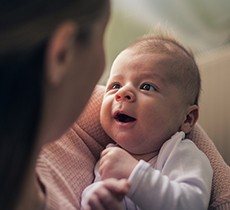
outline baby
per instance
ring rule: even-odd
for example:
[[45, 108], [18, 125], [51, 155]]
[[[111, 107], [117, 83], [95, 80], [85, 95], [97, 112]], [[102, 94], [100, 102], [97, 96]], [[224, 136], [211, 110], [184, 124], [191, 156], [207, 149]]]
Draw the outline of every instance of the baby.
[[[191, 131], [198, 118], [199, 112], [198, 102], [200, 91], [200, 74], [193, 55], [172, 37], [163, 35], [149, 35], [138, 40], [118, 55], [112, 66], [102, 104], [100, 116], [101, 124], [106, 133], [117, 143], [109, 146], [101, 153], [101, 157], [95, 168], [95, 182], [84, 190], [82, 197], [82, 209], [112, 209], [104, 202], [109, 194], [104, 191], [111, 192], [102, 182], [111, 178], [120, 179], [129, 179], [130, 188], [126, 196], [121, 193], [122, 200], [121, 209], [135, 209], [148, 210], [152, 209], [169, 210], [207, 209], [210, 197], [212, 177], [213, 173], [208, 158], [195, 145], [192, 141], [186, 138], [187, 134]], [[120, 196], [112, 191], [109, 196]]]

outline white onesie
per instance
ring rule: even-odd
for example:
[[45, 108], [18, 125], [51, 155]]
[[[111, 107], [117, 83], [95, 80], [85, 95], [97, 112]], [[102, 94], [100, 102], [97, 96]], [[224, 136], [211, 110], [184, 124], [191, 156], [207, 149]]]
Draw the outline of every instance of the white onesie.
[[[123, 200], [125, 210], [149, 210], [153, 209], [160, 210], [200, 210], [207, 209], [208, 207], [210, 197], [213, 172], [209, 161], [205, 154], [197, 148], [195, 144], [190, 139], [184, 139], [185, 135], [184, 132], [177, 132], [167, 141], [162, 146], [157, 157], [155, 157], [148, 162], [140, 160], [130, 175], [129, 178], [131, 185], [128, 195]], [[96, 166], [95, 169], [95, 182], [87, 187], [82, 194], [82, 199], [81, 203], [83, 207], [86, 205], [90, 197], [91, 193], [101, 185], [100, 176]]]

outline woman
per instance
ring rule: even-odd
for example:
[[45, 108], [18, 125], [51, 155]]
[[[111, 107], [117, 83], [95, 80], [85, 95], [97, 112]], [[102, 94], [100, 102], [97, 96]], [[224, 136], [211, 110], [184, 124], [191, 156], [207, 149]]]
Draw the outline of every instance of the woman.
[[103, 0], [48, 0], [35, 0], [31, 1], [25, 0], [1, 1], [0, 11], [1, 15], [0, 26], [0, 109], [0, 131], [1, 135], [0, 144], [0, 210], [11, 209], [42, 209], [45, 197], [37, 182], [34, 170], [35, 162], [42, 145], [61, 136], [80, 114], [104, 68], [104, 54], [103, 41], [104, 31], [109, 18], [109, 0]]

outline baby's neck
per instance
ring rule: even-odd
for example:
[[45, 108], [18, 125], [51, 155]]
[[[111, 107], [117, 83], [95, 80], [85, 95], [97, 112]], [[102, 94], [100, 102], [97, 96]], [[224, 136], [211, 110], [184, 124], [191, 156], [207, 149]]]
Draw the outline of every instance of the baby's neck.
[[139, 160], [143, 160], [147, 162], [151, 159], [158, 155], [159, 151], [154, 151], [156, 152], [153, 152], [145, 154], [133, 154], [133, 157], [139, 161]]

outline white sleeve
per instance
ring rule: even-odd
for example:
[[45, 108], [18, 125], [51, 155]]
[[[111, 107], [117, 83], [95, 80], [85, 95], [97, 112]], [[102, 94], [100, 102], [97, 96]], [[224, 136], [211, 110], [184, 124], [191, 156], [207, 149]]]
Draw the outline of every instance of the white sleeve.
[[[195, 145], [192, 141], [188, 140], [181, 141], [170, 155], [162, 153], [163, 160], [160, 160], [161, 166], [159, 170], [152, 168], [149, 163], [141, 160], [130, 175], [129, 179], [131, 183], [131, 187], [128, 196], [135, 204], [139, 206], [141, 210], [161, 209], [162, 210], [180, 210], [184, 209], [191, 210], [200, 210], [207, 209], [209, 202], [211, 189], [212, 175], [213, 174], [211, 166], [208, 159]], [[167, 156], [167, 160], [163, 158]]]
[[101, 187], [102, 183], [102, 181], [97, 181], [99, 182], [95, 182], [90, 185], [86, 187], [82, 193], [81, 198], [81, 208], [85, 209], [87, 205], [90, 198], [94, 191]]

